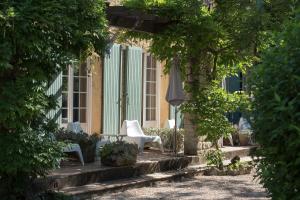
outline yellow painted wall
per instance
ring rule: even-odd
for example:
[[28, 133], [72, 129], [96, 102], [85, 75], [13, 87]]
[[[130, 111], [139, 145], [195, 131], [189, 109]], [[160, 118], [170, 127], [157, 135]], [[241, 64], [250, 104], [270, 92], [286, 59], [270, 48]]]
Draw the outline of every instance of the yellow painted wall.
[[102, 126], [102, 69], [101, 58], [98, 56], [94, 56], [92, 60], [93, 63], [92, 70], [92, 117], [91, 132], [100, 134]]
[[169, 75], [165, 75], [163, 72], [164, 70], [165, 64], [163, 61], [161, 64], [161, 70], [160, 87], [160, 127], [163, 128], [166, 122], [169, 118], [169, 104], [165, 99], [166, 94], [169, 82]]

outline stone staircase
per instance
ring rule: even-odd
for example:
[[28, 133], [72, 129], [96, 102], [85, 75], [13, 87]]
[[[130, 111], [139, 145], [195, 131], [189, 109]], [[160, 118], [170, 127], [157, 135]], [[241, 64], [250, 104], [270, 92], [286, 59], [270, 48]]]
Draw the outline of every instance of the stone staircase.
[[[163, 159], [138, 162], [135, 166], [119, 167], [99, 167], [101, 163], [96, 163], [83, 167], [74, 167], [62, 169], [53, 173], [49, 177], [52, 183], [52, 189], [70, 196], [75, 200], [86, 199], [91, 199], [95, 196], [100, 195], [107, 192], [111, 192], [120, 190], [124, 190], [128, 188], [146, 186], [161, 181], [174, 180], [182, 178], [180, 177], [192, 176], [203, 173], [203, 171], [207, 168], [203, 154], [201, 151], [198, 156], [190, 156], [168, 157]], [[250, 151], [251, 147], [227, 147], [222, 149], [225, 155], [225, 164], [230, 162], [228, 161], [235, 156], [240, 156], [244, 161], [251, 160], [248, 156]]]

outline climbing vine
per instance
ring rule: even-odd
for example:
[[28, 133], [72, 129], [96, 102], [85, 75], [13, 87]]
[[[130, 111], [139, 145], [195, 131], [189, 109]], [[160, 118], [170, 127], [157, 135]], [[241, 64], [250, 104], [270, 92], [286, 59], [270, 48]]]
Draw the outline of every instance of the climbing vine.
[[228, 94], [220, 89], [219, 85], [224, 78], [229, 76], [234, 75], [238, 72], [246, 72], [255, 63], [259, 62], [259, 52], [268, 47], [272, 42], [272, 31], [281, 29], [281, 24], [289, 15], [294, 1], [286, 1], [282, 0], [266, 1], [259, 0], [253, 1], [225, 0], [227, 1], [219, 0], [212, 1], [204, 0], [125, 0], [124, 5], [132, 8], [139, 9], [169, 20], [170, 22], [167, 28], [163, 31], [156, 34], [127, 31], [124, 37], [139, 40], [151, 40], [150, 50], [158, 59], [166, 61], [167, 70], [171, 67], [172, 59], [176, 56], [180, 58], [180, 67], [189, 99], [184, 107], [184, 111], [190, 115], [196, 127], [196, 132], [200, 135], [205, 135], [211, 142], [216, 143], [217, 138], [228, 135], [232, 129], [230, 124], [224, 116], [225, 113], [244, 105], [248, 108], [246, 94]]
[[167, 68], [170, 68], [172, 59], [177, 55], [180, 59], [180, 67], [185, 83], [185, 88], [189, 95], [189, 100], [185, 105], [183, 111], [193, 115], [192, 120], [196, 126], [196, 130], [198, 134], [207, 136], [207, 139], [215, 144], [218, 139], [224, 135], [228, 135], [232, 130], [230, 123], [226, 120], [225, 113], [239, 106], [230, 106], [230, 102], [236, 105], [242, 95], [230, 95], [223, 91], [219, 86], [223, 78], [227, 76], [233, 75], [239, 71], [245, 72], [247, 67], [255, 60], [255, 55], [252, 54], [255, 44], [253, 42], [257, 36], [256, 29], [250, 30], [246, 28], [248, 22], [255, 18], [255, 4], [244, 1], [229, 1], [232, 3], [227, 3], [227, 1], [218, 1], [215, 5], [196, 0], [186, 1], [139, 1], [127, 0], [124, 4], [132, 7], [136, 6], [149, 12], [153, 12], [158, 15], [167, 18], [172, 22], [166, 30], [158, 34], [139, 33], [132, 31], [127, 32], [126, 36], [135, 39], [146, 39], [151, 40], [151, 51], [159, 60], [166, 60]]

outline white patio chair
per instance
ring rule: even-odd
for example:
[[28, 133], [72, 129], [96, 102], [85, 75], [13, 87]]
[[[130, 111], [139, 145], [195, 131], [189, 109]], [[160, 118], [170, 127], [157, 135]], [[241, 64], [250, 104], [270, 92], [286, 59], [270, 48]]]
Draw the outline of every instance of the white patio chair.
[[130, 143], [134, 143], [137, 144], [140, 151], [142, 153], [145, 145], [145, 143], [156, 143], [159, 145], [161, 152], [164, 152], [162, 141], [160, 137], [158, 136], [149, 136], [145, 135], [141, 128], [138, 121], [136, 120], [131, 120], [133, 121], [127, 120], [125, 120], [122, 125], [121, 131], [121, 135], [127, 135], [124, 139], [124, 141], [126, 141]]
[[63, 149], [64, 154], [65, 153], [75, 152], [77, 154], [82, 165], [84, 166], [84, 162], [82, 152], [80, 147], [79, 144], [73, 143], [70, 144], [66, 147]]
[[[73, 143], [72, 143], [62, 151], [65, 153], [75, 152], [78, 156], [82, 165], [84, 166], [84, 162], [82, 152], [80, 147], [79, 144]], [[80, 134], [83, 130], [79, 122], [69, 122], [67, 126], [67, 130], [75, 134]]]
[[103, 134], [102, 133], [101, 138], [96, 144], [95, 155], [95, 159], [96, 161], [100, 161], [100, 151], [104, 146], [105, 145], [111, 142], [109, 137], [105, 136], [105, 134]]
[[81, 127], [79, 122], [71, 122], [69, 123], [68, 123], [67, 127], [67, 131], [74, 132], [72, 133], [78, 134], [82, 132], [83, 130]]
[[[77, 154], [82, 165], [84, 166], [84, 161], [81, 149], [79, 145], [80, 144], [73, 143], [71, 143], [67, 145], [62, 151], [65, 153], [75, 152]], [[56, 139], [53, 133], [50, 133], [50, 136], [53, 141], [57, 140]]]
[[169, 119], [171, 120], [167, 120], [165, 124], [165, 128], [172, 129], [174, 129], [175, 125], [175, 119]]
[[249, 143], [251, 144], [254, 144], [255, 143], [254, 139], [255, 140], [253, 135], [253, 131], [249, 122], [245, 118], [241, 117], [239, 121], [238, 130], [239, 128], [239, 134], [242, 134], [249, 135], [249, 141], [250, 139]]

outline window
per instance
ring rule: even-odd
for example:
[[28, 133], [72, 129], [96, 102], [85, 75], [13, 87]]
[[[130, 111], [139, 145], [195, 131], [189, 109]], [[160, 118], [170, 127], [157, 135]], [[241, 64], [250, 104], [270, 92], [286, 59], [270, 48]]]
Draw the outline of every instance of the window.
[[80, 65], [80, 67], [74, 68], [73, 69], [73, 122], [87, 123], [86, 117], [87, 109], [87, 67], [86, 63], [84, 63]]
[[68, 123], [69, 105], [68, 96], [69, 86], [69, 67], [67, 67], [63, 70], [62, 77], [62, 110], [62, 124]]
[[146, 78], [145, 82], [146, 86], [145, 96], [146, 100], [146, 121], [155, 121], [156, 119], [156, 96], [157, 98], [156, 91], [157, 83], [156, 81], [157, 75], [156, 61], [152, 56], [148, 55], [147, 58], [146, 63], [147, 61], [146, 68]]
[[84, 63], [78, 66], [68, 66], [63, 72], [62, 79], [62, 124], [66, 124], [69, 122], [81, 122], [82, 128], [86, 130], [88, 108], [88, 82], [89, 84], [88, 78], [87, 67], [87, 63]]

